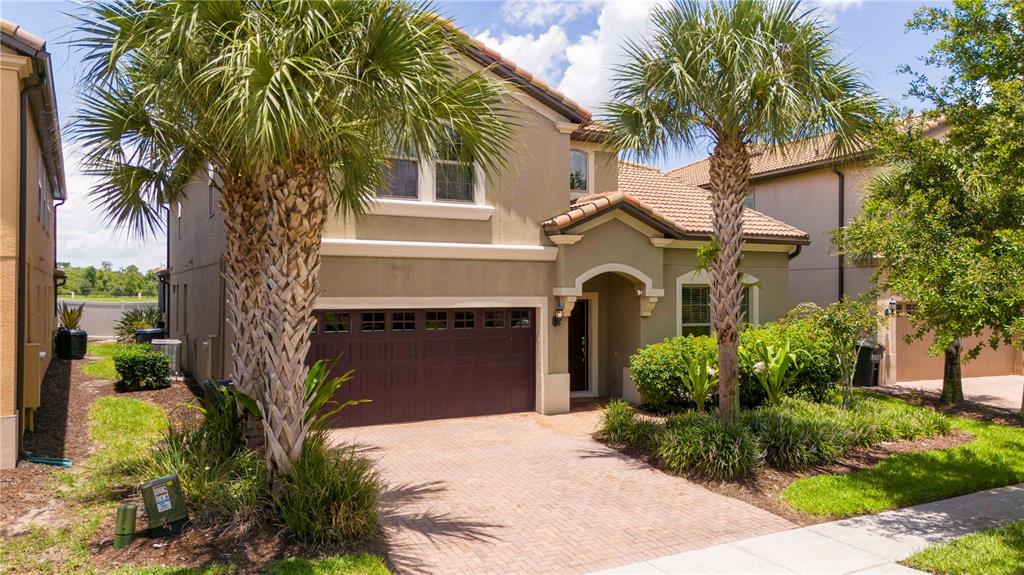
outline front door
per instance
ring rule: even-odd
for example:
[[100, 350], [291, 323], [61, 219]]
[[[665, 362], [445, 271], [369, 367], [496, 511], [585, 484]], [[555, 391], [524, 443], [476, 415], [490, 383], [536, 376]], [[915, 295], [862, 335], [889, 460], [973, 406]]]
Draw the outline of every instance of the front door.
[[581, 299], [576, 301], [569, 319], [569, 332], [568, 337], [569, 355], [570, 392], [585, 392], [590, 390], [588, 360], [589, 305], [590, 301]]

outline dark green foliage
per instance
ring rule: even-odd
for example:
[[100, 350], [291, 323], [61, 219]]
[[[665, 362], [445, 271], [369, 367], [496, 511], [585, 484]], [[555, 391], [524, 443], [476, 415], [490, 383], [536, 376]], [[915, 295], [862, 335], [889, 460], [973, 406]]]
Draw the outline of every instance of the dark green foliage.
[[716, 480], [740, 480], [752, 477], [761, 460], [761, 451], [753, 434], [741, 423], [723, 423], [714, 415], [692, 412], [672, 417], [666, 422], [666, 431], [658, 447], [657, 455], [663, 464], [670, 470], [681, 473], [692, 473], [698, 476]]
[[156, 327], [157, 323], [161, 321], [161, 314], [156, 306], [140, 306], [136, 307], [132, 307], [123, 312], [121, 317], [115, 325], [115, 331], [118, 341], [125, 343], [134, 342], [135, 334], [136, 329], [152, 328]]
[[717, 365], [717, 347], [714, 339], [706, 336], [688, 336], [671, 338], [638, 349], [630, 359], [631, 374], [638, 391], [643, 395], [645, 403], [654, 409], [668, 411], [690, 405], [690, 399], [683, 387], [678, 374], [686, 369], [690, 359], [695, 357], [706, 362], [710, 365]]
[[284, 476], [279, 493], [275, 499], [281, 527], [290, 537], [315, 546], [335, 545], [347, 541], [368, 538], [378, 529], [377, 504], [382, 482], [371, 461], [350, 451], [328, 449], [325, 443], [325, 434], [321, 431], [313, 431], [306, 437], [302, 455], [292, 466]]
[[63, 270], [67, 278], [63, 286], [58, 288], [58, 295], [62, 297], [70, 297], [73, 292], [77, 296], [114, 296], [135, 297], [140, 293], [144, 296], [156, 296], [158, 281], [153, 269], [143, 273], [133, 264], [115, 271], [111, 262], [103, 262], [99, 268], [93, 266], [81, 267], [71, 266], [69, 262], [58, 262], [58, 266]]
[[835, 419], [827, 418], [819, 419], [798, 407], [804, 404], [785, 400], [781, 406], [764, 406], [744, 413], [743, 420], [745, 424], [757, 438], [759, 444], [764, 451], [765, 461], [770, 466], [783, 470], [803, 470], [819, 465], [832, 463], [845, 452], [849, 445], [848, 430]]
[[164, 388], [170, 386], [170, 373], [169, 358], [164, 354], [154, 351], [147, 345], [131, 345], [117, 351], [113, 356], [114, 365], [120, 378], [116, 385], [116, 389], [122, 392]]
[[604, 438], [613, 443], [625, 445], [647, 452], [655, 451], [664, 429], [658, 421], [637, 414], [633, 407], [623, 400], [613, 400], [606, 408], [603, 419], [601, 433]]
[[198, 408], [203, 417], [200, 422], [184, 426], [170, 428], [165, 441], [154, 449], [145, 464], [145, 475], [153, 478], [177, 472], [193, 520], [208, 524], [219, 520], [244, 524], [259, 520], [269, 511], [265, 493], [266, 473], [263, 458], [259, 453], [245, 448], [242, 443], [241, 430], [237, 407], [232, 397], [220, 389]]
[[[693, 356], [717, 366], [717, 347], [714, 338], [707, 336], [672, 337], [658, 343], [642, 347], [630, 359], [630, 367], [633, 380], [638, 390], [652, 409], [669, 412], [692, 405], [691, 399], [685, 390], [679, 377]], [[788, 340], [792, 351], [801, 357], [801, 370], [787, 390], [788, 395], [819, 401], [827, 397], [839, 377], [838, 364], [828, 332], [809, 319], [796, 319], [785, 323], [781, 322], [749, 327], [741, 333], [740, 348], [761, 344], [780, 347]], [[754, 372], [754, 361], [740, 354], [740, 402], [743, 407], [755, 407], [765, 402], [766, 395]]]

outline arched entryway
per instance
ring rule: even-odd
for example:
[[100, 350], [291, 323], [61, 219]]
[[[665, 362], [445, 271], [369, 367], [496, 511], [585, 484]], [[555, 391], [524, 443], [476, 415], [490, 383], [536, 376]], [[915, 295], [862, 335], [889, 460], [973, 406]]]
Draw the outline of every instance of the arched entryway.
[[628, 366], [629, 356], [639, 347], [642, 337], [642, 319], [650, 315], [659, 298], [663, 297], [663, 289], [654, 287], [652, 278], [632, 266], [616, 263], [607, 263], [578, 274], [572, 287], [556, 288], [555, 292], [563, 306], [567, 336], [566, 341], [571, 397], [622, 396], [623, 370]]

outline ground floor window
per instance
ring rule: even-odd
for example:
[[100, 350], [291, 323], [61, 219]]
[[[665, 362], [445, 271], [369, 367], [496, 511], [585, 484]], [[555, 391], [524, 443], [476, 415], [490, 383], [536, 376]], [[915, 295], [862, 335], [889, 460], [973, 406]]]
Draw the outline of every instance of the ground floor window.
[[[680, 289], [680, 334], [684, 336], [689, 335], [711, 335], [713, 320], [710, 303], [710, 287], [706, 285], [683, 285]], [[750, 316], [750, 286], [743, 287], [741, 307], [741, 323], [747, 323]]]

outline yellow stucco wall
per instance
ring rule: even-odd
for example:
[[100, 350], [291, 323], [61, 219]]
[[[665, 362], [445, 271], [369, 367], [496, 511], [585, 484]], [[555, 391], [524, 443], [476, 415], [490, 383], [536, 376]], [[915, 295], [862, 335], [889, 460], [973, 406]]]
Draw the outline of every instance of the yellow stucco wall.
[[[26, 109], [25, 182], [25, 198], [21, 194], [21, 98], [22, 80], [32, 69], [31, 61], [5, 48], [0, 56], [0, 468], [14, 466], [17, 454], [17, 436], [20, 425], [17, 412], [19, 404], [17, 375], [19, 350], [25, 355], [26, 375], [37, 374], [38, 380], [26, 384], [39, 386], [52, 358], [52, 341], [55, 324], [54, 293], [54, 245], [55, 239], [53, 195], [42, 161], [42, 150], [32, 114]], [[21, 218], [22, 206], [25, 210], [24, 259], [20, 260]], [[25, 331], [18, 333], [18, 308], [24, 309]], [[18, 274], [24, 275], [24, 293], [18, 293]], [[45, 387], [41, 397], [46, 401]]]

